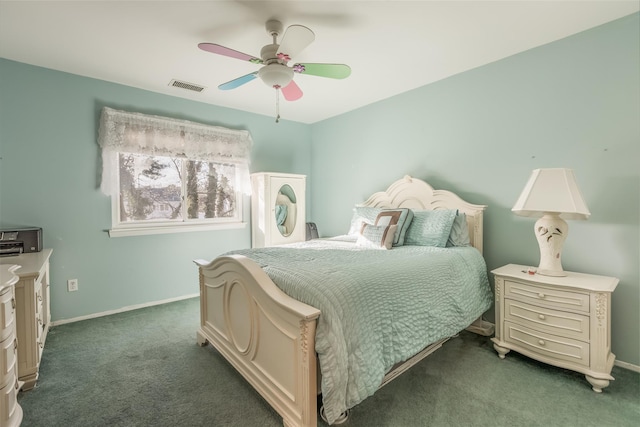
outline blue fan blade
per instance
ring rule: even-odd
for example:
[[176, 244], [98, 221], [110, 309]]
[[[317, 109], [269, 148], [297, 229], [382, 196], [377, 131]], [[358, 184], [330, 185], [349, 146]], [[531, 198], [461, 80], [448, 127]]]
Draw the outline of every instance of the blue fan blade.
[[222, 84], [217, 87], [221, 90], [227, 90], [234, 89], [257, 78], [258, 71], [251, 73]]

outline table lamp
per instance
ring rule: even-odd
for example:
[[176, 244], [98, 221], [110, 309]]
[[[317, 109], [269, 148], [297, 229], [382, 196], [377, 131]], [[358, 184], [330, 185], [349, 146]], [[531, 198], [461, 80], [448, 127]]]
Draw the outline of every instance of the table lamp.
[[547, 169], [534, 169], [523, 191], [512, 209], [515, 214], [530, 217], [539, 217], [534, 226], [534, 230], [540, 249], [540, 263], [536, 273], [549, 276], [566, 276], [562, 268], [561, 259], [562, 248], [568, 233], [568, 225], [564, 219], [588, 219], [590, 214], [579, 189], [572, 169], [558, 168], [549, 168]]

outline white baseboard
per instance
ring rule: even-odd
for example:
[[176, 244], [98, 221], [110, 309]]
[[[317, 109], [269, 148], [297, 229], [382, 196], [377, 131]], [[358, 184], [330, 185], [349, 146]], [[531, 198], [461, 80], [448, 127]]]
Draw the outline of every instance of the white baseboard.
[[[74, 318], [57, 320], [51, 322], [51, 326], [56, 326], [69, 323], [96, 318], [138, 309], [174, 302], [187, 299], [196, 298], [201, 295], [197, 293], [195, 294], [187, 295], [169, 299], [130, 306], [127, 306], [119, 309], [102, 312]], [[640, 373], [640, 366], [618, 360], [615, 360], [614, 365], [618, 367]], [[493, 323], [482, 321], [483, 326], [489, 326], [493, 327]], [[481, 333], [482, 335], [486, 335], [486, 333]], [[477, 333], [481, 332], [471, 331]]]
[[199, 293], [169, 299], [141, 304], [123, 307], [119, 309], [102, 312], [68, 319], [62, 319], [51, 322], [51, 326], [56, 326], [69, 323], [96, 318], [139, 309], [178, 301], [188, 299], [199, 297]]
[[630, 363], [617, 360], [614, 363], [614, 365], [622, 368], [630, 370], [635, 372], [640, 373], [640, 366], [631, 364], [632, 363]]

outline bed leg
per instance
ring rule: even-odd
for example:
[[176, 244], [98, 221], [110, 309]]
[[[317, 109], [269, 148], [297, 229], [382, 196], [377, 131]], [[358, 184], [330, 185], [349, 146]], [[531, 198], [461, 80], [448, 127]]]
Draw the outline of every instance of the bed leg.
[[468, 331], [484, 336], [491, 336], [494, 334], [495, 328], [494, 324], [484, 320], [480, 317], [474, 321], [471, 325], [466, 328]]
[[[338, 425], [342, 424], [348, 420], [349, 414], [349, 409], [341, 414], [340, 415], [334, 422], [334, 423], [330, 425]], [[324, 406], [320, 406], [320, 415], [323, 421], [325, 421], [328, 425], [328, 422], [325, 416], [324, 410]]]
[[196, 336], [197, 334], [197, 345], [201, 346], [202, 347], [206, 346], [208, 342], [207, 338], [204, 336], [200, 330], [198, 330]]

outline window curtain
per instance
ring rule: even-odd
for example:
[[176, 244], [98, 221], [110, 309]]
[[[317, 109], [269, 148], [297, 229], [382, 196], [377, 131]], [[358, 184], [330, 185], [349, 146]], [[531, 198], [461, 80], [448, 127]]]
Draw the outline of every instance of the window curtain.
[[249, 131], [228, 129], [223, 127], [211, 126], [189, 121], [171, 118], [116, 110], [104, 106], [101, 115], [98, 136], [98, 143], [102, 150], [102, 171], [101, 190], [108, 195], [117, 194], [116, 179], [118, 152], [123, 152], [190, 159], [211, 162], [226, 163], [235, 165], [243, 192], [247, 193], [249, 186], [249, 166], [252, 141]]

